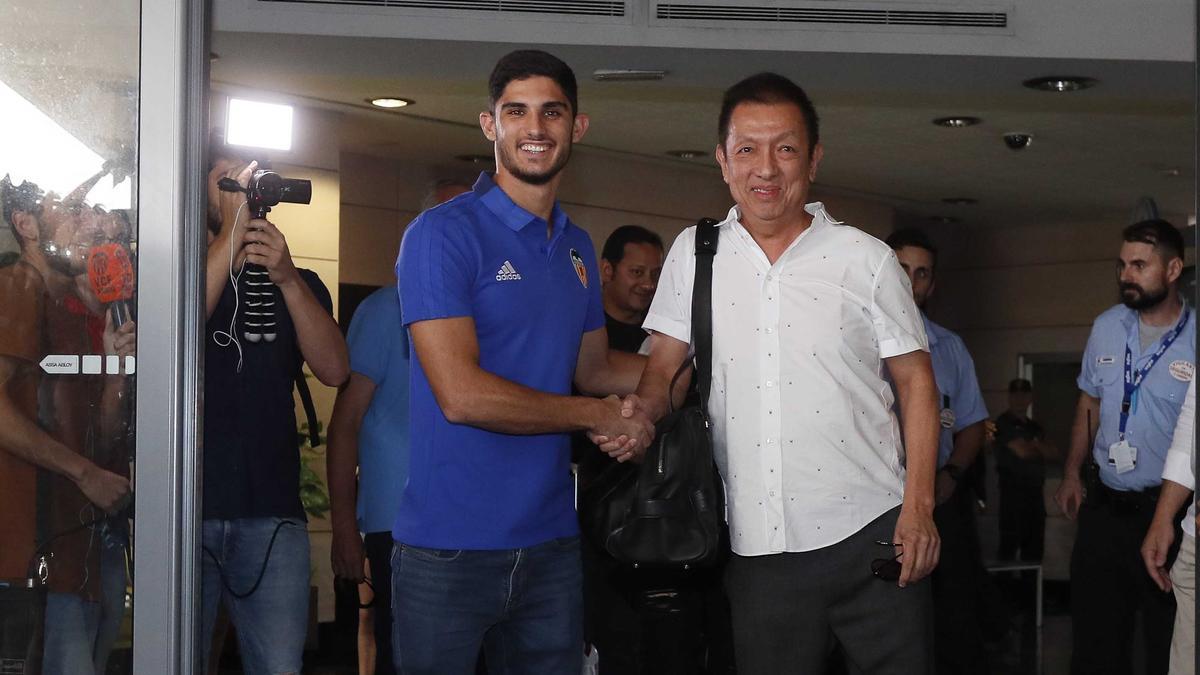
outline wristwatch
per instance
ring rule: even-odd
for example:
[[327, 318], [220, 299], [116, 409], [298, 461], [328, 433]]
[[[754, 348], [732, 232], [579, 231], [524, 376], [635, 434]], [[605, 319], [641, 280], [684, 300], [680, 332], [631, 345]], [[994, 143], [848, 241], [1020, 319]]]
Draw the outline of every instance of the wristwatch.
[[959, 466], [951, 464], [947, 464], [939, 470], [947, 473], [951, 478], [957, 482], [961, 481], [963, 470]]

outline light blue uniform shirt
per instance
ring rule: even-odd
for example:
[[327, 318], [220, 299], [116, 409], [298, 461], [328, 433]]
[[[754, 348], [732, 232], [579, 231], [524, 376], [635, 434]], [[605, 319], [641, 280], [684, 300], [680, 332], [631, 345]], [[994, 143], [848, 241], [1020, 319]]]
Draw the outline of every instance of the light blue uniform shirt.
[[350, 324], [347, 339], [350, 355], [351, 370], [370, 379], [376, 387], [359, 433], [359, 462], [360, 468], [357, 513], [360, 532], [371, 533], [391, 530], [407, 474], [409, 447], [409, 351], [402, 324], [399, 300], [395, 288], [388, 286], [374, 292], [359, 305]]
[[1188, 385], [1194, 373], [1195, 349], [1195, 311], [1191, 314], [1183, 330], [1142, 382], [1132, 405], [1126, 431], [1126, 441], [1137, 450], [1136, 467], [1121, 475], [1108, 461], [1109, 447], [1119, 440], [1120, 409], [1124, 393], [1124, 358], [1127, 345], [1134, 358], [1133, 368], [1135, 372], [1146, 363], [1162, 342], [1162, 337], [1142, 351], [1138, 337], [1139, 321], [1137, 312], [1122, 305], [1116, 305], [1103, 313], [1095, 320], [1083, 358], [1077, 384], [1083, 392], [1100, 400], [1100, 418], [1092, 456], [1099, 466], [1101, 481], [1112, 489], [1140, 491], [1160, 484], [1166, 457]]
[[931, 321], [922, 312], [938, 394], [938, 400], [941, 425], [940, 429], [937, 468], [944, 467], [952, 453], [954, 434], [989, 417], [976, 376], [973, 360], [960, 336]]

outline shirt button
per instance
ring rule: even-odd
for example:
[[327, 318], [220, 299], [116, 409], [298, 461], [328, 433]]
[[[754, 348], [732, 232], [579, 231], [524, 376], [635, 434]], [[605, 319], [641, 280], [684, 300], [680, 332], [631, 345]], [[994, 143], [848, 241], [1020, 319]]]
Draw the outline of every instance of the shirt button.
[[768, 274], [765, 278], [765, 281], [769, 282], [772, 281], [772, 277], [769, 275]]
[[768, 388], [773, 388], [775, 384], [773, 380], [770, 380], [766, 381], [765, 386]]
[[770, 491], [769, 492], [769, 496], [774, 497], [776, 494], [777, 493], [773, 490], [772, 490]]
[[774, 332], [774, 328], [772, 327], [768, 327], [764, 330], [767, 334], [771, 334]]
[[768, 438], [766, 441], [767, 444], [770, 445], [774, 444], [774, 439], [772, 438]]

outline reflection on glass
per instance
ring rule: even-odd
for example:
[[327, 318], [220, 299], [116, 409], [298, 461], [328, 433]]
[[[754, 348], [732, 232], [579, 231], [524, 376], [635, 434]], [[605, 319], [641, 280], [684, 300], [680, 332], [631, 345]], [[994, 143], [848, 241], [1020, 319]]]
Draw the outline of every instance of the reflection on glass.
[[132, 589], [128, 571], [131, 523], [135, 349], [136, 199], [132, 189], [136, 168], [138, 3], [100, 3], [93, 0], [12, 0], [0, 8], [0, 41], [7, 51], [0, 63], [0, 223], [0, 515], [0, 674], [92, 675], [130, 671]]

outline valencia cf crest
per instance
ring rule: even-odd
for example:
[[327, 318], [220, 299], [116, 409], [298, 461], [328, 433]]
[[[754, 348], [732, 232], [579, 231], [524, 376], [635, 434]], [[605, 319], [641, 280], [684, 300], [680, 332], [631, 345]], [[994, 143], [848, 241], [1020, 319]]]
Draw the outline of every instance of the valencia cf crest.
[[588, 284], [587, 277], [587, 268], [581, 255], [575, 249], [571, 249], [570, 254], [573, 266], [582, 285], [587, 288]]

